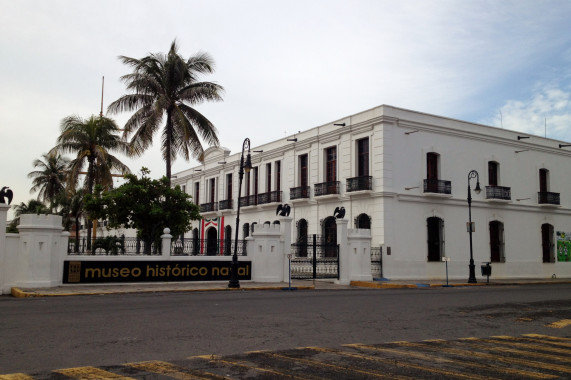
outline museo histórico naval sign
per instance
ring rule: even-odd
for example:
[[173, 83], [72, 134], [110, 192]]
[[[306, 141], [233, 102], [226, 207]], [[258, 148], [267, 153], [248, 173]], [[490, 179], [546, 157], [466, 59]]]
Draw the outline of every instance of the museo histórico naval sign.
[[[219, 281], [228, 280], [230, 276], [230, 261], [104, 261], [64, 261], [63, 283], [95, 283], [118, 282], [146, 282], [179, 281]], [[251, 280], [251, 261], [239, 261], [238, 276], [239, 280]]]

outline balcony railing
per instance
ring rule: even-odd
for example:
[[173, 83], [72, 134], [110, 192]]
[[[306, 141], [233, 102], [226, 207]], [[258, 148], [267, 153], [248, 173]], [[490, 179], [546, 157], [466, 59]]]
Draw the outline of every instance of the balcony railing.
[[300, 187], [290, 188], [290, 200], [301, 199], [306, 199], [310, 197], [310, 186], [304, 186]]
[[424, 179], [424, 193], [451, 194], [451, 181], [440, 180], [436, 179]]
[[200, 204], [200, 212], [213, 212], [218, 211], [218, 204], [214, 202], [212, 202], [208, 203]]
[[340, 186], [340, 182], [338, 181], [332, 181], [334, 182], [329, 182], [319, 183], [314, 185], [314, 195], [317, 196], [330, 195], [335, 194], [339, 194]]
[[372, 176], [361, 176], [359, 177], [348, 178], [347, 180], [346, 187], [346, 191], [348, 192], [368, 190], [372, 190]]
[[219, 201], [219, 210], [225, 210], [232, 209], [233, 205], [232, 199], [227, 199], [229, 200], [225, 200]]
[[240, 197], [239, 202], [240, 207], [253, 206], [257, 205], [257, 195], [248, 195], [250, 196], [246, 196]]
[[282, 196], [282, 191], [272, 191], [270, 192], [269, 192], [258, 194], [257, 204], [263, 204], [274, 203], [281, 202]]
[[510, 200], [511, 200], [511, 188], [509, 187], [497, 186], [486, 186], [486, 199]]
[[545, 204], [560, 205], [560, 193], [546, 192], [538, 192], [538, 203], [541, 204]]

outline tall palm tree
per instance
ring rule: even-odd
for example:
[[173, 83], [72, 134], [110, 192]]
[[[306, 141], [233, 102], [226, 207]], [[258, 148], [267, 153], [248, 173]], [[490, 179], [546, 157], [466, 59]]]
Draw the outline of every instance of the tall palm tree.
[[31, 199], [26, 203], [22, 202], [14, 207], [14, 212], [15, 218], [14, 220], [17, 225], [20, 221], [20, 216], [23, 214], [48, 214], [50, 211], [48, 207], [42, 202], [36, 199]]
[[200, 137], [209, 145], [217, 146], [219, 142], [216, 129], [210, 121], [192, 106], [205, 101], [222, 101], [223, 87], [213, 82], [199, 81], [200, 74], [213, 73], [214, 61], [207, 53], [199, 53], [186, 60], [179, 54], [177, 44], [173, 40], [168, 54], [156, 53], [139, 59], [122, 56], [118, 57], [123, 63], [133, 68], [133, 72], [120, 78], [126, 83], [127, 89], [134, 92], [123, 96], [109, 105], [108, 112], [115, 113], [126, 111], [135, 111], [125, 125], [123, 136], [127, 140], [132, 132], [130, 141], [134, 153], [139, 155], [152, 145], [153, 136], [160, 127], [166, 115], [166, 122], [162, 130], [161, 143], [162, 154], [166, 164], [166, 175], [170, 183], [172, 163], [180, 153], [187, 160], [191, 157], [202, 160], [204, 151]]
[[41, 155], [43, 159], [35, 159], [33, 162], [34, 167], [39, 169], [28, 173], [28, 178], [33, 178], [32, 184], [31, 193], [38, 191], [38, 199], [48, 204], [51, 212], [54, 208], [60, 195], [64, 193], [65, 189], [67, 170], [67, 166], [70, 160], [54, 152]]
[[[109, 187], [113, 183], [112, 171], [118, 171], [122, 174], [130, 173], [129, 168], [110, 152], [118, 152], [129, 155], [131, 151], [128, 144], [120, 139], [118, 126], [112, 119], [102, 116], [91, 116], [88, 120], [75, 115], [64, 118], [61, 123], [61, 134], [58, 138], [56, 146], [52, 150], [53, 152], [72, 153], [76, 157], [70, 161], [68, 176], [68, 187], [75, 189], [80, 175], [86, 173], [85, 183], [84, 187], [89, 194], [93, 194], [93, 188], [96, 183]], [[88, 245], [90, 245], [91, 231], [88, 227]], [[86, 164], [88, 170], [84, 172]]]

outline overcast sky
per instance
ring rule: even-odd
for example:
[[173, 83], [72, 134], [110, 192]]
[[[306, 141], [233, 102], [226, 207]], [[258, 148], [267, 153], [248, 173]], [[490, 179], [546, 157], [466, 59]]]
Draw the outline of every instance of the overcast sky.
[[[56, 1], [0, 0], [0, 113], [1, 143], [0, 186], [10, 186], [15, 194], [14, 203], [26, 202], [37, 194], [30, 194], [32, 162], [54, 147], [62, 118], [75, 114], [85, 118], [100, 111], [102, 76], [105, 76], [104, 108], [126, 92], [119, 78], [130, 70], [116, 58], [120, 55], [140, 58], [152, 53], [167, 52], [175, 37], [181, 54], [186, 58], [200, 51], [208, 52], [216, 62], [216, 72], [203, 79], [217, 82], [225, 88], [224, 101], [197, 106], [218, 128], [221, 145], [238, 153], [245, 137], [250, 137], [253, 147], [383, 104], [545, 136], [545, 121], [548, 137], [571, 142], [571, 0], [412, 1], [356, 0], [220, 1], [170, 1], [138, 0]], [[124, 159], [134, 173], [145, 165], [156, 179], [166, 173], [157, 135], [155, 146], [136, 160]], [[179, 157], [173, 166], [173, 173], [197, 164]], [[112, 115], [121, 127], [130, 114]]]

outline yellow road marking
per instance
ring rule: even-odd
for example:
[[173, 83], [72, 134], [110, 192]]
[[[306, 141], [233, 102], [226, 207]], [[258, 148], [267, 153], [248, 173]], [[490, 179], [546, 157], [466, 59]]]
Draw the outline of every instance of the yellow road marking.
[[[409, 377], [397, 376], [377, 372], [361, 370], [353, 367], [345, 367], [323, 362], [319, 361], [301, 358], [294, 357], [268, 352], [262, 354], [283, 359], [296, 362], [303, 363], [313, 366], [318, 366], [327, 367], [339, 372], [345, 373], [350, 372], [354, 372], [380, 378], [395, 379], [410, 379]], [[392, 361], [391, 364], [395, 364]]]
[[565, 319], [563, 320], [557, 321], [546, 325], [546, 327], [557, 328], [563, 328], [568, 326], [571, 325], [571, 319]]
[[467, 350], [448, 348], [440, 346], [436, 347], [418, 343], [404, 343], [400, 345], [408, 347], [415, 347], [423, 349], [428, 349], [434, 351], [443, 352], [455, 355], [467, 357], [469, 358], [474, 357], [507, 363], [548, 370], [555, 370], [560, 372], [571, 373], [571, 368], [564, 366], [548, 363], [544, 363], [526, 359], [521, 359], [510, 357], [504, 357], [496, 355]]
[[145, 361], [147, 362], [126, 363], [128, 366], [149, 372], [166, 375], [173, 378], [183, 380], [189, 380], [220, 379], [229, 379], [226, 377], [214, 374], [199, 370], [186, 369], [167, 362], [157, 361]]
[[496, 339], [485, 339], [481, 341], [485, 342], [489, 342], [495, 344], [507, 345], [509, 346], [525, 348], [537, 350], [548, 351], [556, 353], [567, 354], [571, 354], [571, 349], [560, 348], [547, 346], [542, 343], [529, 344], [531, 343], [521, 343], [516, 340], [520, 338], [506, 339], [508, 338], [503, 337]]
[[255, 370], [261, 372], [273, 374], [291, 378], [296, 379], [304, 380], [308, 379], [323, 380], [327, 380], [319, 377], [305, 375], [301, 377], [296, 376], [288, 372], [284, 372], [273, 369], [261, 368], [251, 364], [241, 361], [236, 361], [227, 359], [223, 359], [219, 356], [215, 355], [202, 355], [198, 356], [190, 357], [189, 359], [195, 358], [218, 362], [232, 366], [236, 366]]
[[[450, 370], [446, 370], [434, 367], [419, 365], [402, 361], [398, 361], [398, 366], [416, 369], [421, 371], [434, 373], [450, 377], [469, 379], [482, 379], [480, 380], [494, 379], [488, 376], [472, 375]], [[380, 362], [387, 364], [394, 364], [396, 360], [385, 358], [381, 358], [360, 354], [341, 351], [330, 351], [343, 355]], [[381, 352], [389, 352], [390, 349], [381, 348], [373, 346], [363, 345], [346, 345], [344, 346], [363, 348]], [[405, 354], [407, 353], [397, 352], [400, 354]]]
[[469, 345], [473, 347], [482, 349], [490, 351], [495, 351], [500, 352], [517, 354], [522, 355], [528, 357], [534, 357], [543, 359], [547, 359], [556, 360], [562, 362], [571, 363], [571, 358], [562, 356], [557, 356], [552, 354], [548, 354], [530, 351], [501, 347], [496, 347], [489, 344], [495, 342], [487, 342], [478, 343], [470, 343]]
[[517, 375], [521, 377], [530, 378], [547, 379], [559, 377], [558, 376], [533, 372], [488, 364], [484, 366], [480, 363], [474, 363], [469, 361], [452, 359], [440, 356], [416, 352], [408, 350], [406, 352], [396, 349], [384, 347], [377, 347], [354, 344], [343, 345], [349, 347], [355, 347], [359, 348], [361, 346], [368, 349], [373, 349], [376, 351], [391, 353], [406, 356], [408, 356], [432, 362], [442, 362], [468, 367], [476, 368], [480, 370], [484, 369], [496, 372], [513, 375]]
[[571, 341], [571, 338], [559, 337], [550, 336], [546, 335], [536, 334], [523, 334], [523, 336], [534, 338], [541, 338], [545, 339], [554, 340]]
[[[550, 340], [546, 338], [541, 338], [537, 337], [535, 338], [531, 337], [528, 337], [524, 338], [520, 338], [527, 341], [537, 342], [551, 345], [561, 347], [565, 347], [570, 348], [571, 346], [571, 342], [567, 343], [564, 342], [566, 341], [558, 341]], [[545, 339], [543, 340], [538, 340], [540, 339]], [[544, 340], [548, 340], [549, 341], [544, 341]], [[564, 339], [566, 338], [562, 338], [560, 339]]]
[[78, 367], [74, 368], [62, 369], [55, 371], [54, 372], [60, 373], [66, 376], [78, 379], [116, 379], [131, 380], [135, 380], [135, 379], [116, 374], [95, 367], [91, 367]]
[[20, 373], [14, 373], [16, 374], [12, 374], [0, 375], [0, 380], [33, 380], [34, 378], [24, 374]]

